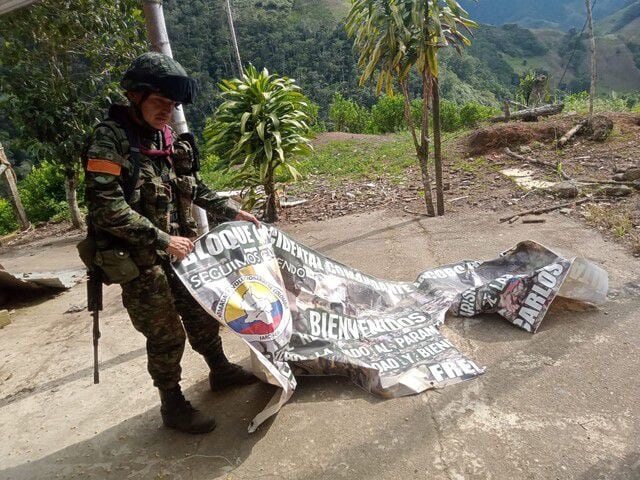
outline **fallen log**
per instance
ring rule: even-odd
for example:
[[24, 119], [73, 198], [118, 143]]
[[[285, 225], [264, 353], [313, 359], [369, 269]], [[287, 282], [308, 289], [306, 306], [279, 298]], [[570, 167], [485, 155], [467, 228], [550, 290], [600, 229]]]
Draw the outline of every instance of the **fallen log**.
[[581, 122], [575, 126], [559, 139], [557, 143], [558, 148], [562, 148], [576, 135], [587, 125], [587, 120]]
[[554, 115], [560, 113], [564, 108], [564, 103], [561, 103], [545, 105], [539, 107], [531, 108], [514, 112], [511, 112], [509, 116], [504, 116], [494, 117], [489, 120], [494, 123], [505, 122], [510, 120], [533, 119], [537, 119], [537, 117]]
[[557, 164], [555, 165], [551, 163], [531, 157], [524, 156], [516, 153], [512, 151], [507, 147], [503, 150], [507, 155], [520, 161], [533, 164], [539, 165], [549, 169], [551, 169], [565, 180], [573, 180], [569, 176], [560, 169], [559, 169]]
[[637, 188], [639, 182], [635, 181], [624, 181], [608, 180], [586, 179], [576, 179], [575, 181], [581, 184], [594, 185], [624, 185]]

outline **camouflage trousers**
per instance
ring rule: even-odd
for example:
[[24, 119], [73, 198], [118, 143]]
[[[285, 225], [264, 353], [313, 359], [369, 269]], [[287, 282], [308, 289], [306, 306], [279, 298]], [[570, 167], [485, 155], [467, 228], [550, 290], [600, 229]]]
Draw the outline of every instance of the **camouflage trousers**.
[[168, 263], [146, 267], [140, 267], [140, 276], [132, 281], [122, 285], [122, 299], [134, 327], [146, 337], [148, 369], [155, 386], [161, 389], [170, 389], [178, 386], [181, 376], [181, 368], [180, 364], [187, 337], [194, 350], [209, 359], [223, 356], [221, 340], [219, 334], [219, 323], [205, 312], [189, 293], [182, 283], [175, 275]]

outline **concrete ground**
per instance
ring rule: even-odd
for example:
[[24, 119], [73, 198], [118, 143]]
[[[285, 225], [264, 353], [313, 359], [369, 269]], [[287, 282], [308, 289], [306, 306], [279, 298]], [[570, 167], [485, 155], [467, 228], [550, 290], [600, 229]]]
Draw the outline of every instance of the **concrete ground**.
[[[207, 390], [205, 363], [188, 348], [184, 358], [184, 386], [189, 398], [199, 407], [217, 415], [218, 428], [206, 436], [188, 436], [161, 427], [158, 400], [145, 368], [144, 338], [131, 327], [121, 305], [117, 286], [106, 290], [101, 347], [101, 384], [93, 385], [89, 314], [83, 313], [62, 314], [71, 305], [84, 303], [84, 283], [56, 297], [16, 309], [11, 324], [0, 331], [0, 479], [315, 479], [319, 478], [378, 479], [640, 479], [640, 356], [639, 352], [640, 262], [596, 233], [558, 214], [547, 215], [542, 225], [499, 225], [495, 217], [457, 214], [438, 219], [422, 219], [389, 210], [284, 228], [295, 238], [340, 261], [385, 279], [412, 280], [427, 267], [462, 259], [486, 259], [526, 238], [598, 261], [610, 272], [611, 299], [601, 310], [571, 311], [553, 309], [536, 335], [528, 334], [493, 316], [471, 319], [450, 318], [444, 328], [449, 338], [488, 372], [479, 379], [414, 396], [390, 400], [376, 399], [340, 378], [302, 378], [292, 400], [254, 435], [247, 434], [247, 423], [267, 402], [273, 391], [271, 386], [255, 385], [214, 395]], [[77, 266], [73, 237], [39, 243], [1, 256], [0, 261], [8, 270], [45, 269]], [[248, 362], [248, 350], [227, 331], [223, 335], [232, 360]]]

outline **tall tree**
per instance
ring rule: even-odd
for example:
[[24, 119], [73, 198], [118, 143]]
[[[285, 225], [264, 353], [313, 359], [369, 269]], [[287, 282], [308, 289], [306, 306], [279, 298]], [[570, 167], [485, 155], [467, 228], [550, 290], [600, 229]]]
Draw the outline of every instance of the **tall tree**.
[[[461, 27], [467, 29], [477, 24], [467, 18], [466, 13], [455, 0], [354, 0], [347, 22], [347, 32], [354, 40], [355, 47], [359, 55], [358, 66], [362, 68], [361, 85], [377, 75], [376, 89], [378, 93], [384, 88], [390, 93], [395, 79], [403, 92], [405, 107], [405, 118], [412, 136], [420, 167], [427, 213], [431, 216], [435, 215], [432, 197], [429, 167], [429, 121], [430, 103], [433, 98], [437, 102], [436, 111], [439, 116], [439, 95], [433, 96], [434, 88], [438, 88], [438, 49], [451, 44], [458, 49], [471, 43], [461, 32]], [[408, 82], [409, 73], [415, 66], [422, 83], [422, 113], [420, 125], [416, 127], [412, 118]], [[439, 119], [433, 123], [438, 130], [435, 137], [438, 142], [436, 150], [439, 162], [436, 169], [436, 176], [440, 206], [439, 211], [443, 212], [442, 171], [440, 160], [440, 124]]]
[[12, 122], [21, 132], [21, 141], [38, 160], [48, 159], [58, 164], [65, 174], [67, 195], [73, 226], [80, 227], [82, 223], [76, 197], [81, 151], [84, 140], [108, 103], [118, 95], [117, 82], [128, 62], [144, 50], [144, 29], [142, 13], [136, 0], [44, 0], [28, 7], [0, 17], [0, 36], [4, 45], [0, 52], [0, 94], [6, 94], [9, 100], [2, 104]]

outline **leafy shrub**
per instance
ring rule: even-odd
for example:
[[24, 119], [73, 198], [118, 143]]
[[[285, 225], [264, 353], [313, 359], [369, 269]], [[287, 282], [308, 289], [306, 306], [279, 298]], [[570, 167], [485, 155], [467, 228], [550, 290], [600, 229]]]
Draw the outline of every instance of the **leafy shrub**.
[[476, 102], [468, 102], [460, 108], [460, 116], [461, 126], [470, 128], [475, 127], [481, 122], [493, 116], [497, 113], [496, 109], [482, 105]]
[[12, 207], [9, 201], [0, 197], [0, 235], [5, 235], [14, 231], [18, 229], [19, 226], [14, 214]]
[[220, 158], [217, 168], [226, 173], [233, 173], [248, 189], [248, 199], [244, 201], [247, 209], [252, 208], [263, 196], [257, 189], [261, 186], [264, 190], [264, 220], [270, 222], [277, 220], [277, 195], [275, 189], [275, 178], [278, 171], [286, 170], [295, 179], [300, 176], [294, 165], [294, 156], [310, 153], [311, 145], [308, 137], [310, 117], [309, 112], [309, 102], [292, 79], [270, 74], [266, 68], [260, 71], [251, 65], [246, 68], [242, 79], [223, 80], [220, 85], [223, 103], [218, 107], [213, 118], [205, 128], [206, 153], [216, 155]]
[[404, 99], [400, 96], [385, 96], [381, 97], [377, 103], [372, 107], [371, 114], [371, 122], [372, 130], [378, 133], [384, 133], [395, 132], [404, 128]]
[[314, 133], [318, 133], [326, 131], [326, 126], [323, 121], [319, 120], [319, 114], [320, 106], [312, 101], [308, 101], [306, 111], [309, 121], [308, 121], [310, 132]]
[[329, 107], [329, 119], [333, 124], [334, 131], [344, 131], [354, 133], [365, 133], [371, 122], [371, 114], [367, 109], [359, 105], [352, 100], [348, 99], [344, 99], [340, 93], [335, 93], [331, 104]]
[[[463, 128], [472, 128], [477, 126], [480, 122], [500, 113], [498, 109], [492, 107], [488, 107], [474, 101], [466, 103], [460, 108], [455, 102], [445, 100], [441, 100], [440, 106], [441, 118], [441, 124], [443, 132], [453, 132]], [[418, 98], [411, 101], [411, 109], [413, 120], [416, 126], [419, 127], [421, 122], [422, 108], [422, 99]], [[432, 128], [432, 123], [430, 120], [430, 128]]]
[[22, 202], [25, 208], [27, 216], [31, 222], [46, 221], [57, 215], [63, 214], [64, 211], [68, 209], [68, 205], [66, 201], [65, 184], [64, 174], [61, 166], [48, 161], [44, 161], [38, 166], [33, 168], [30, 173], [19, 185], [19, 190]]
[[453, 132], [457, 130], [461, 127], [462, 123], [460, 117], [457, 104], [453, 102], [445, 100], [442, 100], [440, 104], [441, 124], [443, 131], [448, 132]]

